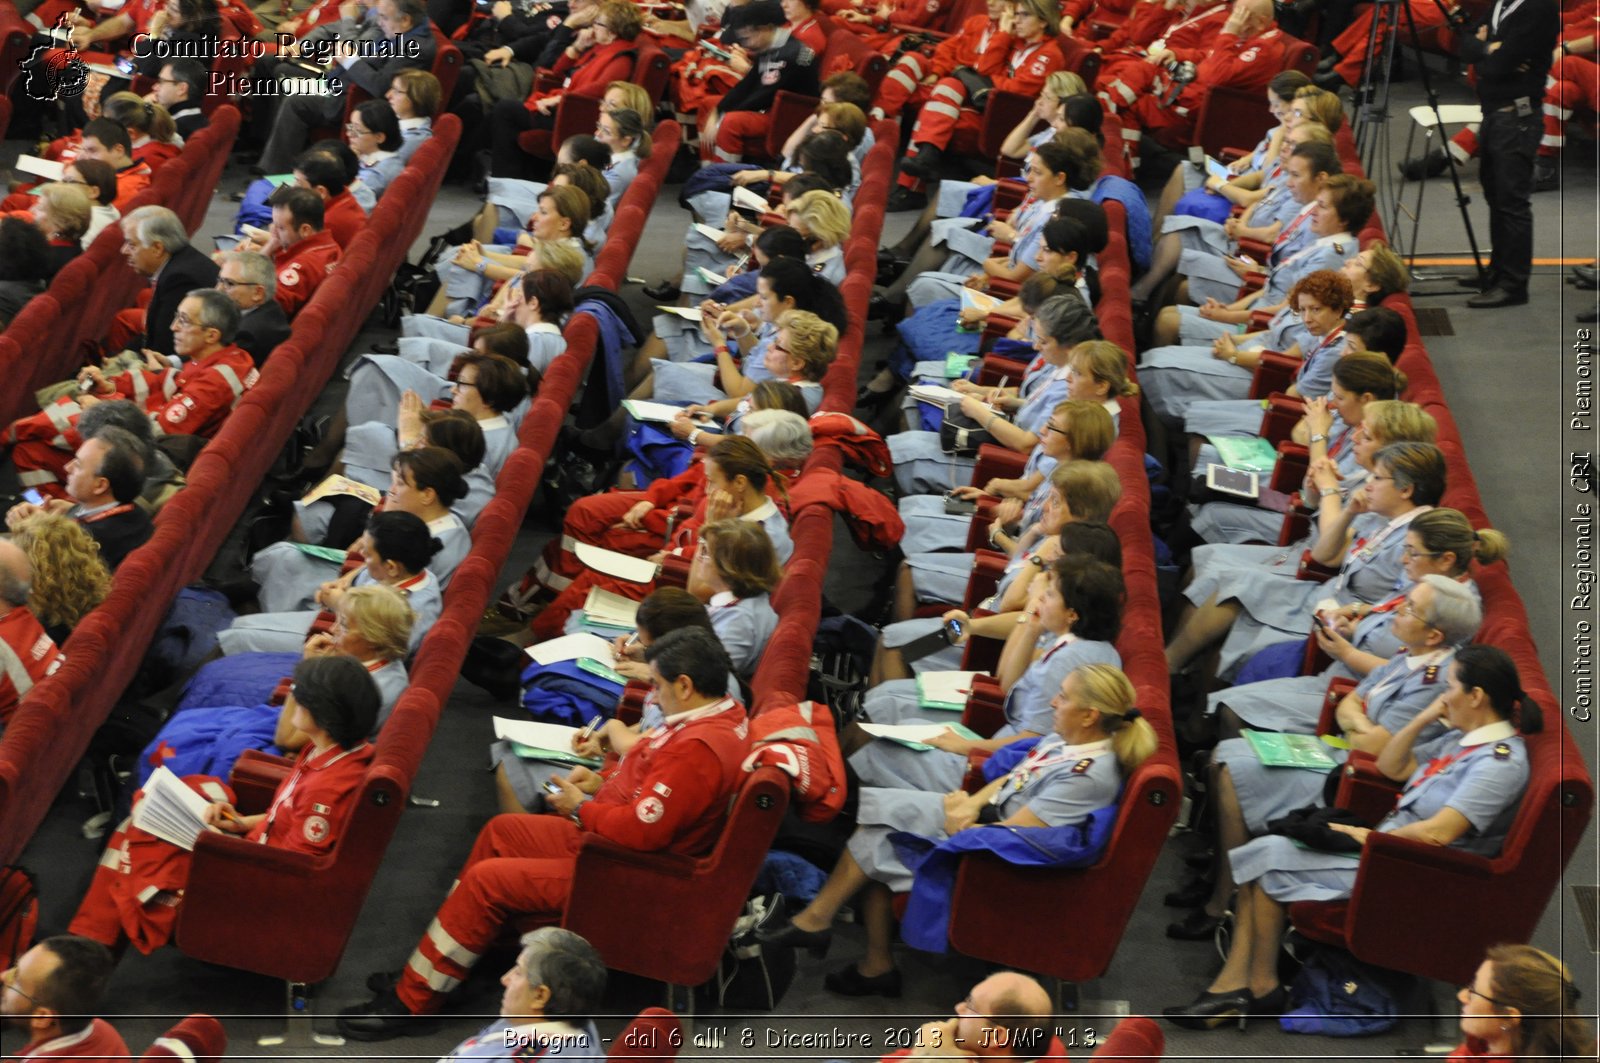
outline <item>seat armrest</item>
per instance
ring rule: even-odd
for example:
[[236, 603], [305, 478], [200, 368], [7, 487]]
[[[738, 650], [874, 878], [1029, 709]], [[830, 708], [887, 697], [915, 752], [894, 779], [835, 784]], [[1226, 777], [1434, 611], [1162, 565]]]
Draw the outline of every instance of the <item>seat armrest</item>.
[[1287, 441], [1277, 444], [1278, 458], [1270, 477], [1268, 486], [1272, 490], [1288, 495], [1298, 494], [1309, 468], [1309, 450], [1307, 446]]

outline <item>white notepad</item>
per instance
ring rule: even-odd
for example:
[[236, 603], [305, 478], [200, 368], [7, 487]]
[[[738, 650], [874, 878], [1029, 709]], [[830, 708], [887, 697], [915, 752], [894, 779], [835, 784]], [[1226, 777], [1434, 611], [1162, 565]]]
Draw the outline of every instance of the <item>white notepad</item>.
[[160, 765], [144, 783], [142, 799], [135, 805], [131, 818], [133, 825], [182, 849], [192, 851], [197, 837], [204, 831], [221, 832], [204, 821], [205, 809], [212, 803], [185, 784], [164, 765]]
[[574, 546], [574, 552], [579, 561], [590, 569], [634, 583], [648, 583], [654, 580], [661, 568], [656, 563], [630, 555], [577, 541]]
[[581, 632], [555, 638], [527, 647], [526, 652], [534, 662], [543, 666], [580, 658], [590, 658], [603, 663], [606, 667], [614, 669], [616, 663], [612, 645], [609, 641], [591, 633]]

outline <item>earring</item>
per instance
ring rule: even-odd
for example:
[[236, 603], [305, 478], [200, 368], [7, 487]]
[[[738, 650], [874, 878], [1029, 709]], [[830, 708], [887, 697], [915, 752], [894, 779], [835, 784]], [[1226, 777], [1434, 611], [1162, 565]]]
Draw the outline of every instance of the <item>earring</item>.
[[1499, 1028], [1503, 1031], [1509, 1031], [1511, 1028], [1510, 1024], [1502, 1023]]

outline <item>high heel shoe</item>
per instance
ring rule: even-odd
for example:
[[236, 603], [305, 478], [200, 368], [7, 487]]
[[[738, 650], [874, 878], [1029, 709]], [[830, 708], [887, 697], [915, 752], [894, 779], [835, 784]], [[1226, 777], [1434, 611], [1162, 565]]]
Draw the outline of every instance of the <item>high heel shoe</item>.
[[764, 926], [756, 931], [756, 937], [763, 945], [786, 946], [806, 949], [811, 955], [820, 958], [826, 955], [830, 944], [833, 932], [831, 928], [820, 931], [807, 931], [797, 927], [793, 922], [787, 921], [781, 925], [769, 928]]
[[1250, 1011], [1251, 1017], [1274, 1017], [1282, 1015], [1289, 1003], [1289, 995], [1286, 987], [1280, 985], [1268, 993], [1258, 997], [1253, 996]]
[[846, 967], [825, 976], [824, 983], [826, 989], [836, 994], [855, 997], [878, 996], [889, 998], [900, 998], [902, 991], [901, 972], [895, 967], [882, 974], [870, 977], [863, 975], [855, 964]]
[[1255, 999], [1247, 989], [1224, 992], [1203, 992], [1193, 1001], [1186, 1005], [1163, 1008], [1163, 1016], [1175, 1025], [1188, 1029], [1214, 1029], [1230, 1021], [1236, 1021], [1242, 1031], [1250, 1017]]

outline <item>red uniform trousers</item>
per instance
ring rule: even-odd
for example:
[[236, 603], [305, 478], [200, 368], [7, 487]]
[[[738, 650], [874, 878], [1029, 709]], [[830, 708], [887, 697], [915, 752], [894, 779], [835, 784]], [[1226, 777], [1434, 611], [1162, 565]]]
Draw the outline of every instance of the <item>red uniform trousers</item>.
[[[976, 151], [978, 138], [981, 132], [983, 117], [979, 111], [962, 106], [966, 100], [966, 87], [953, 76], [939, 79], [928, 91], [927, 101], [922, 107], [911, 135], [912, 149], [921, 144], [930, 144], [937, 148], [970, 154]], [[902, 187], [915, 190], [921, 186], [920, 180], [908, 174], [900, 173], [896, 182]]]
[[1158, 142], [1172, 150], [1182, 150], [1192, 141], [1194, 130], [1193, 114], [1181, 112], [1176, 106], [1164, 107], [1155, 95], [1142, 95], [1131, 105], [1118, 111], [1118, 115], [1123, 127], [1123, 136], [1131, 167], [1137, 168], [1139, 144], [1146, 132], [1152, 135]]
[[[1375, 8], [1369, 6], [1332, 42], [1341, 59], [1334, 69], [1347, 84], [1356, 87], [1361, 84], [1368, 37], [1371, 32]], [[1444, 26], [1446, 17], [1432, 0], [1411, 0], [1409, 7], [1419, 35], [1428, 30]], [[1375, 46], [1379, 55], [1385, 42], [1381, 33]], [[1398, 24], [1409, 34], [1403, 13]]]
[[563, 522], [563, 536], [548, 543], [534, 569], [538, 581], [553, 590], [560, 591], [585, 568], [572, 551], [574, 542], [583, 542], [639, 557], [647, 557], [664, 547], [664, 535], [650, 530], [617, 527], [624, 515], [637, 503], [648, 500], [646, 493], [613, 491], [605, 494], [586, 496], [569, 507]]
[[1118, 54], [1103, 56], [1101, 68], [1095, 83], [1096, 92], [1108, 106], [1110, 113], [1119, 113], [1122, 109], [1132, 106], [1139, 97], [1152, 91], [1159, 76], [1165, 73], [1162, 68], [1141, 56]]
[[1582, 108], [1594, 111], [1600, 104], [1600, 67], [1591, 56], [1568, 55], [1563, 57], [1552, 66], [1544, 100], [1544, 134], [1537, 153], [1550, 158], [1557, 155], [1564, 145], [1565, 124], [1575, 110]]
[[596, 587], [639, 602], [657, 587], [654, 580], [649, 583], [635, 583], [585, 568], [563, 590], [530, 621], [529, 628], [538, 641], [561, 636], [564, 632], [566, 623], [573, 611], [581, 609], [590, 589]]
[[924, 78], [932, 75], [943, 76], [949, 73], [935, 59], [917, 51], [908, 51], [900, 56], [886, 74], [878, 90], [875, 106], [882, 111], [885, 118], [892, 119], [897, 118], [907, 103], [925, 104], [931, 97], [933, 86], [922, 84]]
[[702, 108], [700, 115], [700, 154], [704, 161], [740, 162], [746, 155], [762, 155], [770, 122], [767, 113], [751, 111], [737, 111], [719, 115], [714, 140], [703, 135], [716, 104]]
[[558, 922], [571, 887], [581, 832], [568, 818], [546, 815], [497, 815], [480, 832], [459, 879], [405, 967], [395, 992], [412, 1013], [426, 1014], [438, 1011], [447, 993], [459, 984], [508, 923], [543, 925]]

